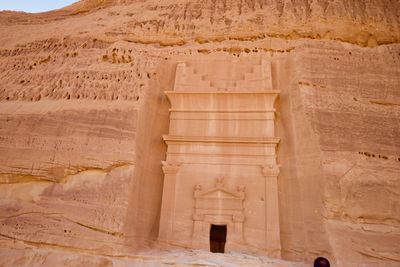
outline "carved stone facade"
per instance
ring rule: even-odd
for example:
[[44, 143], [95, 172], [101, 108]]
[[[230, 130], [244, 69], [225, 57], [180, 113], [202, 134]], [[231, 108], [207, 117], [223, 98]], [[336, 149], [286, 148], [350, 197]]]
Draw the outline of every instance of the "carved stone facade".
[[208, 190], [202, 190], [201, 184], [194, 187], [194, 196], [195, 202], [193, 218], [194, 223], [193, 236], [193, 242], [197, 248], [209, 244], [210, 224], [221, 225], [226, 225], [230, 235], [230, 239], [240, 243], [243, 243], [243, 233], [244, 211], [243, 202], [245, 198], [245, 186], [237, 186], [236, 191], [230, 190], [224, 187], [223, 178], [217, 178], [216, 186]]
[[171, 102], [169, 135], [163, 137], [168, 146], [167, 156], [163, 169], [165, 174], [159, 236], [158, 240], [189, 247], [208, 249], [210, 229], [211, 225], [225, 225], [227, 229], [226, 250], [256, 251], [279, 257], [281, 248], [280, 239], [277, 178], [279, 174], [279, 168], [276, 161], [276, 151], [279, 140], [274, 131], [275, 113], [274, 104], [279, 95], [279, 91], [273, 90], [270, 60], [260, 57], [258, 62], [241, 59], [236, 61], [220, 59], [186, 62], [177, 64], [175, 84], [174, 90], [165, 92]]

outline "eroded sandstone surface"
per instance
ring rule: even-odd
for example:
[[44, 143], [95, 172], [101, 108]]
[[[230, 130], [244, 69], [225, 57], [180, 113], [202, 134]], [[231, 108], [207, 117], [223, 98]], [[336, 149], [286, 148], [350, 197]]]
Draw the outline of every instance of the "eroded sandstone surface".
[[[256, 61], [265, 56], [271, 62], [272, 86], [281, 93], [276, 106], [276, 133], [281, 139], [277, 153], [280, 170], [278, 186], [281, 255], [285, 260], [309, 262], [318, 255], [324, 255], [338, 266], [398, 266], [400, 259], [400, 38], [399, 27], [400, 7], [398, 1], [268, 1], [83, 1], [61, 10], [38, 14], [0, 12], [0, 229], [2, 264], [29, 265], [30, 258], [20, 259], [27, 249], [50, 259], [31, 262], [35, 265], [53, 265], [60, 258], [59, 264], [74, 266], [86, 261], [101, 266], [117, 266], [116, 258], [134, 256], [137, 249], [153, 247], [166, 248], [171, 244], [156, 242], [159, 226], [163, 179], [161, 161], [165, 160], [166, 146], [161, 136], [168, 133], [170, 104], [164, 92], [173, 89], [177, 64], [195, 59], [212, 62], [216, 58]], [[56, 258], [57, 253], [66, 253]]]

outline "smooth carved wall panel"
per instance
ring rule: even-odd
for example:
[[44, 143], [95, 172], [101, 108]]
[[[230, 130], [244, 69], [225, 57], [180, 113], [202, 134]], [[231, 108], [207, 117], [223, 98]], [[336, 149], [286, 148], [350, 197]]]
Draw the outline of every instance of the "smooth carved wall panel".
[[[188, 247], [209, 249], [209, 230], [212, 225], [227, 225], [227, 251], [256, 251], [279, 257], [281, 249], [279, 227], [277, 178], [279, 171], [276, 160], [276, 148], [279, 142], [274, 130], [275, 110], [274, 105], [280, 92], [272, 89], [271, 64], [266, 57], [253, 60], [208, 60], [178, 63], [177, 66], [174, 90], [165, 92], [171, 102], [169, 134], [163, 137], [168, 146], [167, 156], [164, 166], [165, 175], [160, 225], [159, 240]], [[269, 168], [275, 171], [268, 172]]]

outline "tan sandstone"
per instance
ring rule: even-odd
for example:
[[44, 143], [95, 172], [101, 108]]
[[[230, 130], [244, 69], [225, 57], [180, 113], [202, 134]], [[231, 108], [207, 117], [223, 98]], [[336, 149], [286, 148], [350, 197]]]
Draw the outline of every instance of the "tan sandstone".
[[[85, 0], [60, 10], [37, 14], [0, 11], [0, 266], [65, 266], [182, 265], [307, 266], [317, 256], [326, 256], [334, 266], [399, 266], [400, 257], [400, 3], [393, 0], [339, 1], [280, 1], [276, 0], [228, 1], [151, 0], [135, 1], [93, 1]], [[210, 224], [227, 226], [226, 255], [208, 254]]]

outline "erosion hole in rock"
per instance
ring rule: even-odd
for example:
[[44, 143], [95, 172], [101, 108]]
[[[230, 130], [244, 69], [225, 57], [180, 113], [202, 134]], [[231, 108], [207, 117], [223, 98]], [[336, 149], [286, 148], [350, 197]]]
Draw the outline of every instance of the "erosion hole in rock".
[[214, 253], [224, 253], [226, 240], [227, 232], [227, 226], [225, 225], [216, 225], [212, 224], [210, 228], [210, 251]]

